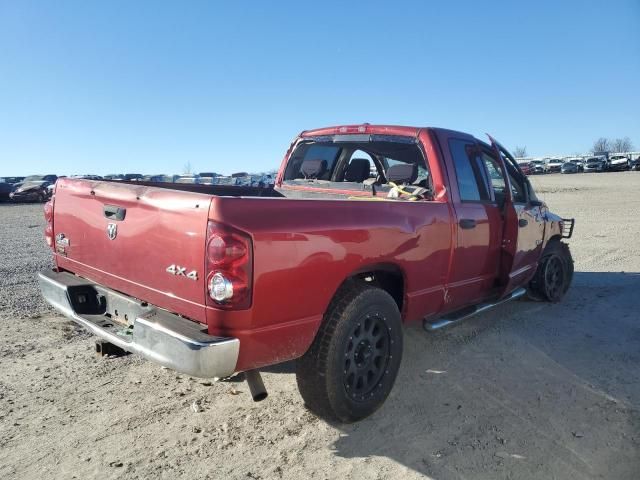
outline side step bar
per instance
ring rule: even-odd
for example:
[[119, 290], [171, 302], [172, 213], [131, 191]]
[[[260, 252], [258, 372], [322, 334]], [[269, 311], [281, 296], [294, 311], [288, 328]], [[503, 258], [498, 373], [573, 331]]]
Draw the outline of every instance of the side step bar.
[[515, 299], [522, 297], [526, 293], [526, 289], [522, 288], [518, 288], [505, 297], [493, 303], [484, 303], [464, 308], [433, 321], [423, 320], [423, 326], [426, 331], [434, 331], [451, 325], [456, 324], [473, 316], [488, 310], [494, 307]]

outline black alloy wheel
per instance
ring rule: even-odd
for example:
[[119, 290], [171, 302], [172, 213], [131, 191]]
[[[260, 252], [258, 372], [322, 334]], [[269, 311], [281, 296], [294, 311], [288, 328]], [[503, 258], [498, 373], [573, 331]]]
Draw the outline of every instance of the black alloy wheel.
[[545, 296], [552, 302], [558, 301], [562, 297], [565, 285], [565, 267], [561, 258], [556, 255], [552, 255], [547, 260], [544, 266], [544, 282], [543, 287], [545, 291]]
[[364, 319], [356, 324], [351, 333], [345, 354], [344, 377], [343, 382], [347, 393], [356, 401], [361, 401], [373, 395], [374, 391], [382, 386], [381, 380], [387, 370], [389, 360], [391, 339], [385, 323], [378, 314], [367, 314]]
[[550, 302], [557, 302], [561, 300], [568, 290], [573, 278], [574, 268], [573, 260], [568, 245], [558, 240], [554, 239], [549, 241], [542, 255], [535, 275], [529, 286], [532, 294], [532, 298], [543, 299]]

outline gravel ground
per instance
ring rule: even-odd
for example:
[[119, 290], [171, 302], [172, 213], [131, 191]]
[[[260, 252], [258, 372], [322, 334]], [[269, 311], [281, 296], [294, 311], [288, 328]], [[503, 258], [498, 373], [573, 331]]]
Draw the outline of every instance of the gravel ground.
[[568, 296], [559, 304], [515, 301], [434, 336], [412, 326], [405, 330], [405, 353], [397, 384], [382, 410], [356, 425], [331, 425], [309, 414], [298, 397], [291, 363], [268, 369], [263, 376], [271, 397], [259, 404], [252, 403], [245, 383], [211, 383], [176, 374], [133, 356], [98, 360], [92, 353], [93, 339], [62, 318], [49, 314], [36, 294], [33, 273], [48, 263], [48, 252], [43, 242], [41, 206], [0, 206], [2, 286], [0, 300], [0, 478], [250, 478], [297, 478], [572, 479], [640, 479], [640, 247], [640, 172], [535, 176], [531, 181], [556, 213], [577, 218], [575, 236], [570, 243], [576, 262], [576, 277]]
[[40, 295], [34, 273], [51, 265], [51, 255], [44, 242], [43, 231], [45, 224], [42, 204], [18, 204], [0, 203], [0, 271], [0, 315], [22, 318], [49, 313], [53, 312]]

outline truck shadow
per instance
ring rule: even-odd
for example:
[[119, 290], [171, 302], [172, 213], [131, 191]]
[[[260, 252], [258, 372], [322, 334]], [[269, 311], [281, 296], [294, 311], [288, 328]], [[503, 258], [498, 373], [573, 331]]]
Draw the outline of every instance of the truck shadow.
[[[506, 476], [552, 478], [589, 478], [601, 475], [610, 478], [629, 478], [640, 470], [640, 308], [640, 273], [577, 272], [571, 290], [560, 304], [519, 301], [504, 305], [450, 329], [434, 334], [426, 333], [418, 326], [405, 329], [405, 352], [398, 380], [386, 404], [372, 417], [354, 425], [333, 425], [343, 433], [334, 445], [335, 455], [347, 458], [386, 457], [413, 470], [439, 479], [458, 478], [491, 478]], [[280, 367], [282, 373], [293, 372], [290, 362]]]

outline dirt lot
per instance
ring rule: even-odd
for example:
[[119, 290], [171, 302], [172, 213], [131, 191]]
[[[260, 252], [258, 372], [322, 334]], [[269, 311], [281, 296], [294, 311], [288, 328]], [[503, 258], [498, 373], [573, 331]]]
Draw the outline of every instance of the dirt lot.
[[444, 332], [429, 335], [416, 326], [406, 329], [406, 349], [398, 381], [385, 406], [376, 415], [356, 425], [331, 425], [307, 413], [297, 392], [291, 363], [270, 369], [263, 375], [271, 396], [265, 402], [253, 404], [244, 383], [211, 383], [179, 375], [132, 356], [100, 360], [93, 355], [93, 339], [47, 309], [38, 296], [32, 276], [49, 262], [43, 241], [41, 206], [0, 206], [0, 478], [168, 478], [405, 478], [464, 479], [528, 478], [549, 479], [640, 479], [640, 232], [640, 171], [602, 174], [533, 176], [533, 184], [557, 213], [577, 218], [575, 237], [570, 242], [577, 266], [574, 285], [561, 305], [516, 301]]

